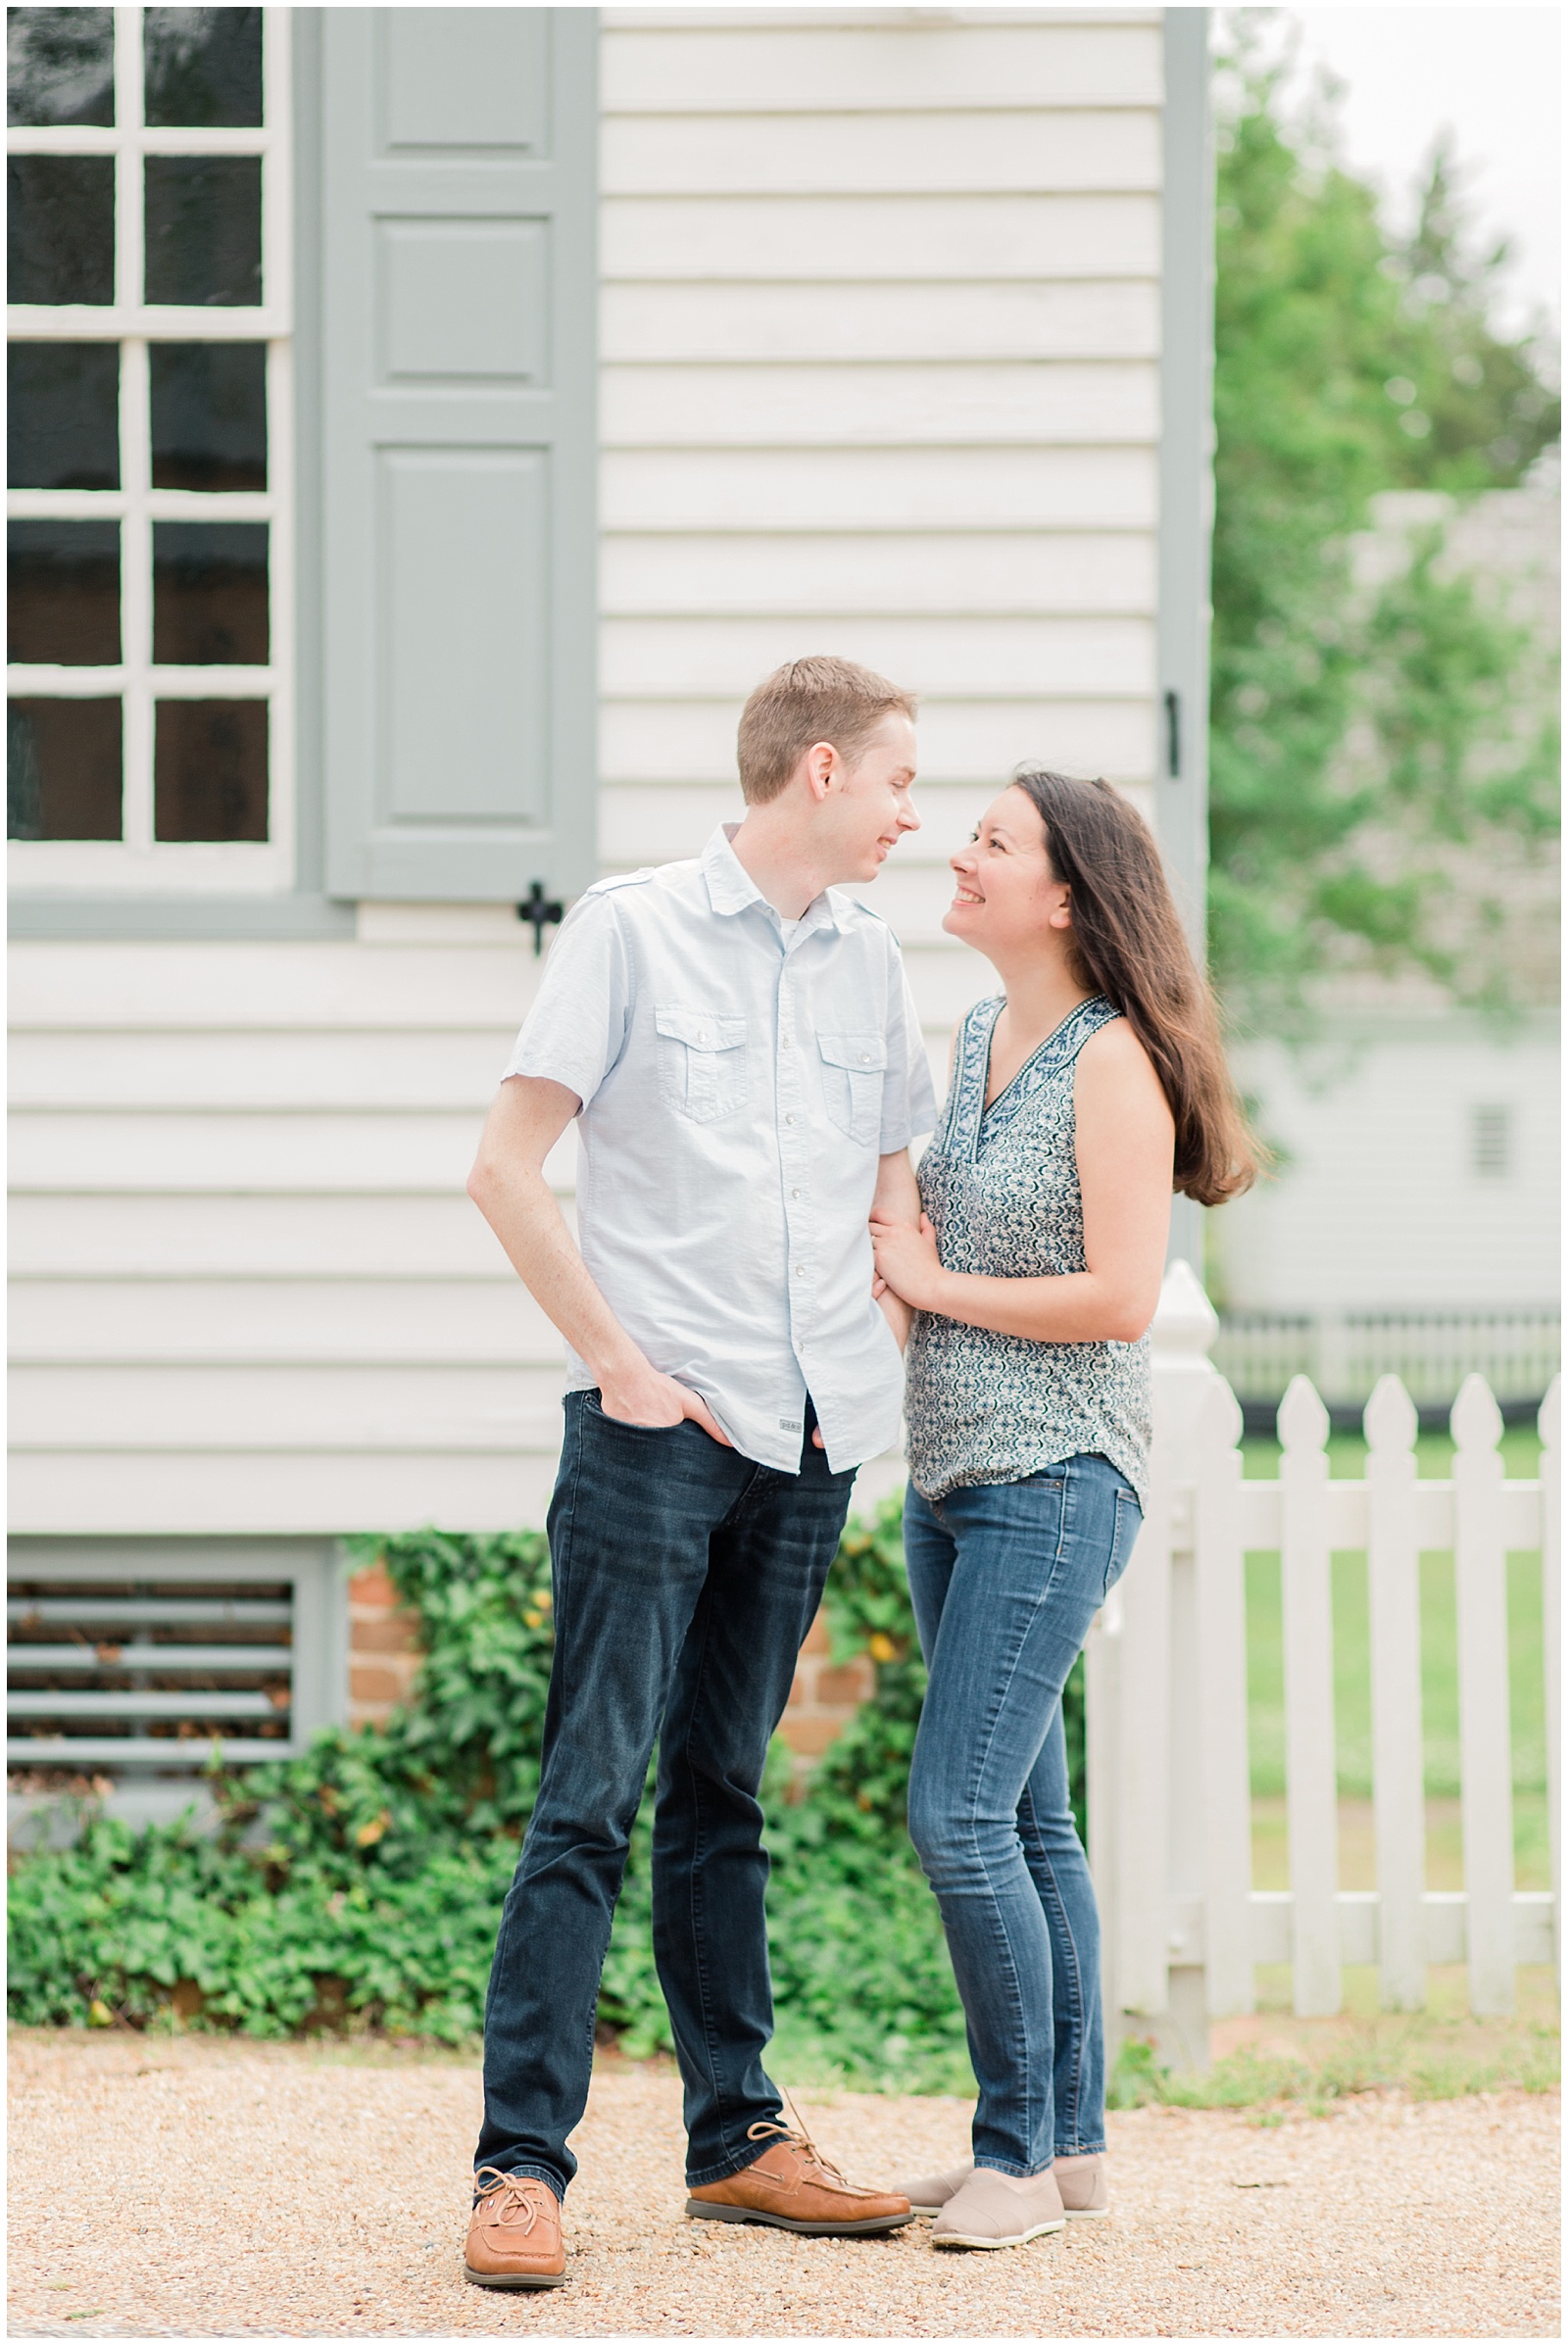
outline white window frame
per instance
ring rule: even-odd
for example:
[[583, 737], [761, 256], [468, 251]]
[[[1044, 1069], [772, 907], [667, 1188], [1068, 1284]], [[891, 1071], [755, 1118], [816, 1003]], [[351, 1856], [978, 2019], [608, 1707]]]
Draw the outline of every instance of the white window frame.
[[[115, 8], [115, 126], [55, 125], [8, 130], [8, 153], [114, 156], [116, 167], [116, 298], [113, 305], [9, 306], [7, 339], [116, 342], [121, 348], [120, 435], [121, 486], [118, 491], [7, 491], [9, 518], [119, 520], [121, 526], [122, 663], [115, 667], [10, 665], [7, 671], [9, 697], [122, 699], [123, 715], [122, 841], [11, 841], [11, 880], [18, 893], [273, 894], [293, 889], [295, 874], [293, 761], [294, 497], [289, 9], [267, 8], [263, 20], [263, 127], [154, 128], [143, 125], [142, 8]], [[148, 155], [229, 155], [262, 157], [262, 306], [240, 308], [150, 306], [143, 302], [142, 159]], [[149, 344], [154, 341], [267, 343], [268, 488], [264, 493], [156, 490], [151, 486]], [[153, 667], [151, 536], [154, 521], [264, 521], [269, 524], [270, 665]], [[156, 842], [153, 833], [154, 699], [268, 701], [269, 705], [269, 839], [265, 842]]]

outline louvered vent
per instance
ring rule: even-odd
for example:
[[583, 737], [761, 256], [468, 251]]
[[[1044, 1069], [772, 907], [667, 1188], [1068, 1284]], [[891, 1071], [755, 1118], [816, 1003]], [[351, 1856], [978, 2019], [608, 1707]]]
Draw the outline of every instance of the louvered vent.
[[303, 1556], [295, 1542], [278, 1542], [274, 1555], [251, 1541], [243, 1555], [148, 1553], [153, 1542], [124, 1542], [56, 1558], [42, 1541], [13, 1551], [13, 1575], [8, 1584], [8, 1765], [28, 1775], [198, 1772], [217, 1750], [230, 1765], [286, 1757], [339, 1705], [321, 1699], [331, 1677], [330, 1579], [319, 1549]]

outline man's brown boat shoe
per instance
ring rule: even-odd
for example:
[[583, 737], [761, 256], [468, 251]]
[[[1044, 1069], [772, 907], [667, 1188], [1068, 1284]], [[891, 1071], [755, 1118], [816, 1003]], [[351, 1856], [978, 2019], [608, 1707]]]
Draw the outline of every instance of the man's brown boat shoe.
[[688, 2217], [726, 2222], [761, 2223], [801, 2233], [838, 2235], [886, 2233], [910, 2222], [913, 2211], [907, 2198], [898, 2192], [879, 2192], [852, 2183], [820, 2154], [805, 2131], [764, 2120], [749, 2128], [748, 2139], [769, 2143], [756, 2162], [718, 2182], [692, 2187], [685, 2207]]
[[481, 2168], [475, 2175], [476, 2197], [466, 2242], [464, 2276], [476, 2285], [500, 2289], [547, 2288], [563, 2284], [566, 2276], [559, 2202], [548, 2184], [532, 2174], [510, 2174], [493, 2168]]

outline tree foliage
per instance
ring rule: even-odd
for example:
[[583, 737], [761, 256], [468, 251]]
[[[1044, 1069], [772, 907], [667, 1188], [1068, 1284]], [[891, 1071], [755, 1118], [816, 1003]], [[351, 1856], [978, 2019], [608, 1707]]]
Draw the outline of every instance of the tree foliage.
[[1286, 1033], [1309, 1023], [1319, 979], [1344, 971], [1423, 972], [1457, 1000], [1502, 1004], [1516, 989], [1502, 939], [1510, 878], [1555, 825], [1555, 742], [1542, 677], [1519, 689], [1535, 656], [1528, 634], [1471, 580], [1450, 574], [1437, 533], [1415, 542], [1408, 564], [1372, 591], [1357, 588], [1350, 544], [1382, 489], [1437, 489], [1458, 497], [1515, 485], [1559, 432], [1559, 411], [1531, 339], [1506, 340], [1491, 323], [1496, 278], [1507, 253], [1473, 249], [1449, 150], [1435, 153], [1415, 230], [1401, 246], [1379, 221], [1374, 192], [1285, 118], [1280, 69], [1265, 66], [1244, 14], [1230, 64], [1217, 181], [1216, 445], [1211, 784], [1211, 951], [1217, 979], [1242, 1026]]

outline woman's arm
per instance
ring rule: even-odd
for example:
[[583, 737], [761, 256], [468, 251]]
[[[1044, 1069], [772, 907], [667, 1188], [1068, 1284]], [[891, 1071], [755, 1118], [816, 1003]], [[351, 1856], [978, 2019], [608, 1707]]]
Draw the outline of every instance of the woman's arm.
[[1124, 1018], [1095, 1034], [1078, 1058], [1075, 1076], [1076, 1151], [1084, 1217], [1086, 1271], [1058, 1276], [1016, 1278], [964, 1275], [942, 1268], [928, 1222], [916, 1233], [888, 1219], [873, 1218], [872, 1233], [878, 1273], [908, 1305], [989, 1330], [1054, 1343], [1135, 1340], [1146, 1331], [1157, 1303], [1168, 1235], [1174, 1146], [1174, 1122], [1152, 1064]]
[[[918, 1229], [921, 1216], [918, 1188], [906, 1148], [880, 1157], [870, 1216], [873, 1228], [897, 1225], [912, 1232]], [[879, 1278], [873, 1281], [873, 1294], [902, 1350], [906, 1346], [912, 1315], [909, 1305]]]

